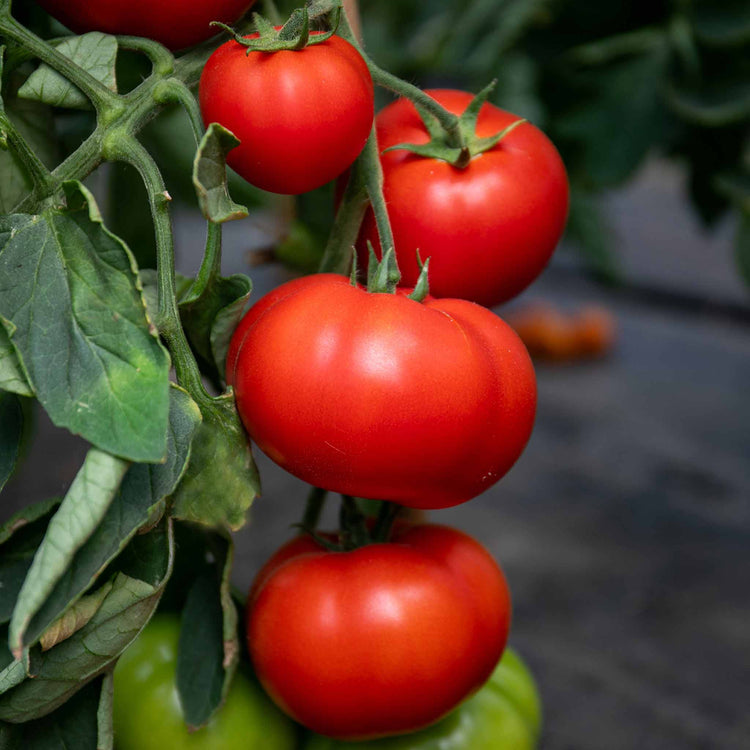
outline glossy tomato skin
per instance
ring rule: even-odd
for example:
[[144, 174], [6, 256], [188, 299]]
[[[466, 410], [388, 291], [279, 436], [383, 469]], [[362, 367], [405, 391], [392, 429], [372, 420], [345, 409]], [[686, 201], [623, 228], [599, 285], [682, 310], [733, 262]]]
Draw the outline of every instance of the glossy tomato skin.
[[414, 731], [435, 722], [483, 685], [496, 665], [506, 643], [510, 620], [510, 595], [502, 572], [485, 548], [466, 534], [447, 527], [429, 525], [398, 529], [391, 543], [367, 545], [350, 552], [329, 552], [311, 543], [293, 541], [294, 549], [283, 549], [265, 569], [249, 600], [247, 625], [248, 645], [257, 676], [276, 703], [296, 720], [319, 734], [346, 739], [363, 739]]
[[536, 383], [532, 364], [520, 339], [501, 319], [481, 306], [461, 300], [427, 300], [420, 304], [401, 295], [371, 294], [351, 285], [344, 277], [322, 274], [298, 281], [293, 288], [278, 288], [275, 303], [265, 306], [250, 326], [239, 325], [234, 371], [227, 376], [234, 384], [238, 410], [252, 439], [276, 463], [310, 484], [354, 496], [395, 501], [414, 508], [445, 508], [471, 499], [499, 480], [519, 457], [532, 431], [536, 400]]
[[348, 168], [364, 147], [372, 126], [374, 111], [372, 78], [362, 57], [353, 46], [339, 36], [333, 36], [325, 42], [299, 50], [269, 53], [251, 52], [235, 41], [229, 41], [215, 51], [204, 68], [199, 87], [200, 106], [205, 124], [216, 121], [232, 132], [242, 143], [227, 156], [228, 164], [250, 183], [267, 191], [285, 194], [299, 194], [319, 187], [334, 179]]
[[303, 746], [305, 750], [535, 750], [541, 727], [541, 705], [534, 679], [524, 663], [515, 651], [508, 647], [488, 682], [473, 696], [435, 725], [416, 733], [357, 743], [344, 742], [317, 735], [310, 735]]
[[180, 622], [178, 616], [161, 614], [154, 617], [118, 662], [114, 676], [114, 721], [115, 743], [118, 750], [263, 750], [296, 750], [296, 728], [273, 704], [258, 685], [239, 672], [235, 675], [225, 703], [205, 728], [189, 733], [183, 717], [176, 686], [176, 669]]
[[[414, 285], [420, 273], [416, 255], [418, 249], [422, 260], [430, 257], [430, 288], [433, 296], [468, 299], [489, 307], [513, 298], [537, 277], [549, 260], [563, 232], [568, 212], [569, 192], [565, 168], [559, 154], [547, 137], [531, 123], [520, 124], [492, 149], [475, 157], [464, 170], [438, 159], [421, 157], [405, 150], [388, 151], [380, 156], [384, 174], [384, 190], [403, 284]], [[403, 143], [426, 143], [430, 138], [413, 105], [403, 98], [382, 109], [376, 119], [379, 150]], [[520, 118], [486, 103], [479, 114], [477, 130], [479, 137], [492, 136]], [[468, 93], [451, 90], [429, 90], [430, 94], [454, 114], [462, 114], [473, 97]], [[381, 254], [373, 213], [368, 210], [358, 244], [361, 264], [367, 265], [366, 240]]]
[[140, 36], [155, 39], [174, 51], [202, 42], [220, 32], [209, 24], [217, 20], [231, 25], [250, 8], [255, 0], [161, 0], [157, 2], [151, 0], [49, 0], [38, 0], [39, 4], [53, 16], [76, 33], [99, 31], [111, 34]]

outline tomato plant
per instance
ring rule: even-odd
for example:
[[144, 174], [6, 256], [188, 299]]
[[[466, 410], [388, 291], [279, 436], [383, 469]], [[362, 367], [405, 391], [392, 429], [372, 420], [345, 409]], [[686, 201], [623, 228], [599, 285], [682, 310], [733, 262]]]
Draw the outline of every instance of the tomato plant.
[[476, 748], [491, 748], [495, 750], [534, 750], [539, 736], [541, 721], [540, 699], [532, 676], [525, 664], [514, 650], [507, 648], [488, 682], [474, 695], [438, 723], [429, 728], [416, 733], [365, 742], [350, 743], [319, 736], [310, 736], [304, 746], [305, 750], [438, 750], [464, 750]]
[[274, 705], [256, 683], [241, 673], [236, 674], [224, 704], [207, 726], [194, 732], [189, 731], [182, 712], [176, 687], [176, 669], [180, 622], [175, 615], [156, 615], [132, 645], [125, 651], [116, 668], [114, 682], [114, 731], [118, 750], [216, 750], [294, 750], [296, 743], [294, 727]]
[[231, 349], [238, 352], [233, 374], [238, 408], [250, 436], [266, 454], [291, 473], [318, 487], [356, 496], [395, 501], [412, 507], [437, 508], [455, 505], [475, 497], [503, 476], [520, 455], [532, 431], [536, 399], [535, 375], [528, 354], [513, 330], [484, 308], [462, 300], [430, 300], [420, 303], [401, 295], [371, 294], [350, 284], [345, 277], [320, 275], [274, 291], [275, 304], [266, 305], [254, 325], [238, 327], [241, 343], [234, 342]]
[[[309, 191], [331, 181], [348, 168], [362, 150], [370, 133], [374, 112], [372, 79], [363, 58], [353, 46], [339, 36], [332, 36], [325, 41], [299, 49], [270, 52], [249, 51], [236, 41], [229, 41], [218, 48], [209, 59], [201, 77], [199, 96], [204, 123], [217, 122], [233, 132], [241, 144], [229, 154], [228, 163], [249, 182], [258, 187], [276, 193], [297, 194]], [[246, 38], [259, 38], [257, 34]]]
[[510, 622], [510, 597], [502, 571], [483, 547], [466, 534], [444, 526], [426, 525], [397, 528], [390, 543], [367, 545], [348, 552], [330, 552], [311, 541], [294, 541], [265, 567], [248, 603], [247, 628], [249, 651], [259, 679], [280, 707], [302, 724], [324, 735], [357, 739], [414, 731], [438, 720], [488, 680], [504, 649]]
[[255, 0], [162, 0], [158, 2], [150, 0], [39, 0], [39, 4], [65, 25], [77, 33], [99, 31], [111, 34], [149, 37], [160, 42], [171, 49], [176, 50], [191, 46], [217, 34], [217, 29], [209, 25], [213, 21], [232, 23], [248, 10]]
[[[424, 145], [431, 137], [413, 104], [402, 98], [383, 109], [376, 118], [378, 142], [384, 176], [384, 193], [404, 285], [414, 285], [420, 272], [415, 250], [425, 259], [430, 258], [430, 286], [433, 296], [465, 298], [491, 307], [518, 294], [542, 272], [563, 233], [568, 209], [568, 185], [564, 165], [552, 142], [538, 129], [526, 121], [511, 130], [492, 148], [474, 156], [462, 169], [442, 159], [422, 156], [403, 149], [387, 150], [401, 143]], [[505, 130], [520, 118], [485, 102], [476, 121], [476, 134], [480, 139]], [[450, 90], [430, 90], [426, 91], [450, 112], [460, 116], [474, 98], [465, 92]], [[366, 241], [370, 241], [379, 253], [380, 246], [373, 214], [366, 216], [359, 245], [361, 261], [366, 261]]]

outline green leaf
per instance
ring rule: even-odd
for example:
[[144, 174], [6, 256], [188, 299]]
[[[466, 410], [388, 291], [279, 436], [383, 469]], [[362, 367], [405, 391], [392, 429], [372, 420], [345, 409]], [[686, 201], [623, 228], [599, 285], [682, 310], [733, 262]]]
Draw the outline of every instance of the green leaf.
[[217, 123], [211, 123], [203, 137], [196, 153], [193, 168], [193, 181], [202, 213], [207, 220], [216, 223], [221, 223], [247, 217], [248, 213], [247, 208], [233, 202], [230, 197], [227, 182], [226, 155], [241, 142], [228, 130]]
[[[68, 37], [57, 45], [57, 50], [111, 90], [116, 91], [115, 65], [117, 54], [117, 40], [112, 36], [96, 32], [92, 32], [78, 36]], [[18, 93], [19, 97], [40, 102], [57, 107], [77, 109], [87, 109], [91, 106], [88, 99], [82, 92], [63, 76], [43, 63], [27, 80]]]
[[108, 582], [93, 593], [82, 597], [47, 628], [40, 638], [41, 650], [46, 651], [68, 638], [83, 627], [92, 619], [111, 590], [112, 584]]
[[692, 10], [694, 33], [701, 42], [715, 46], [728, 47], [741, 45], [750, 42], [750, 4], [745, 0], [701, 0], [691, 3]]
[[19, 448], [23, 431], [23, 412], [17, 395], [0, 390], [0, 492], [14, 470], [18, 456]]
[[191, 587], [182, 615], [177, 668], [177, 686], [186, 722], [193, 728], [204, 726], [211, 718], [226, 696], [238, 661], [239, 645], [237, 637], [237, 611], [230, 592], [230, 582], [233, 554], [232, 537], [210, 534], [215, 565], [207, 566]]
[[16, 215], [0, 217], [0, 316], [10, 325], [11, 339], [37, 396], [54, 423], [77, 433], [99, 448], [131, 460], [157, 462], [165, 456], [169, 398], [169, 358], [146, 314], [135, 265], [126, 246], [103, 227], [94, 199], [80, 183], [66, 183], [67, 209], [48, 208], [41, 216]]
[[0, 696], [0, 721], [25, 722], [45, 716], [67, 701], [85, 685], [113, 665], [114, 661], [135, 638], [148, 621], [156, 608], [171, 570], [173, 555], [172, 523], [167, 519], [150, 532], [135, 537], [124, 553], [111, 580], [112, 587], [94, 616], [84, 627], [44, 654], [36, 646], [32, 651], [26, 679]]
[[613, 63], [605, 67], [579, 73], [576, 79], [583, 88], [572, 100], [573, 105], [554, 120], [553, 138], [571, 142], [580, 155], [580, 178], [593, 187], [604, 187], [618, 184], [631, 176], [668, 126], [663, 104], [663, 81], [669, 61], [668, 49], [665, 44], [648, 53]]
[[77, 750], [103, 750], [104, 746], [98, 743], [98, 708], [101, 703], [107, 677], [94, 681], [84, 688], [62, 707], [42, 719], [18, 725], [7, 725], [8, 744], [2, 744], [2, 734], [0, 734], [0, 746], [5, 750], [66, 750], [71, 747]]
[[38, 547], [44, 537], [49, 520], [59, 504], [59, 499], [45, 501], [23, 509], [11, 517], [0, 529], [0, 582], [0, 625], [9, 621], [19, 593]]
[[211, 527], [237, 529], [244, 525], [246, 512], [255, 498], [260, 492], [260, 481], [250, 448], [231, 395], [225, 395], [202, 409], [203, 421], [196, 433], [187, 470], [174, 495], [172, 513], [177, 518], [202, 524]]
[[25, 396], [33, 396], [33, 391], [23, 371], [19, 360], [5, 327], [0, 319], [0, 390], [16, 393]]
[[51, 520], [21, 589], [11, 620], [10, 629], [10, 647], [17, 658], [23, 647], [27, 644], [26, 631], [34, 616], [44, 605], [46, 600], [68, 568], [77, 550], [81, 548], [99, 524], [113, 500], [128, 467], [127, 462], [95, 449], [91, 449], [59, 508]]
[[65, 571], [28, 625], [25, 638], [27, 644], [33, 643], [85, 593], [102, 573], [106, 567], [125, 547], [137, 532], [163, 507], [165, 498], [173, 492], [187, 465], [192, 438], [201, 419], [199, 410], [188, 394], [177, 386], [172, 386], [167, 458], [163, 465], [133, 464], [128, 470], [107, 512], [91, 535], [71, 559]]
[[190, 342], [205, 364], [219, 379], [223, 380], [226, 354], [233, 331], [243, 314], [252, 290], [251, 280], [243, 274], [236, 274], [228, 278], [216, 277], [211, 279], [202, 295], [196, 301], [180, 304], [180, 311], [182, 322]]
[[614, 234], [606, 219], [598, 199], [594, 194], [573, 189], [570, 195], [570, 209], [566, 233], [568, 238], [574, 242], [592, 272], [608, 283], [614, 283], [620, 278], [621, 272], [616, 255], [613, 250]]
[[114, 750], [113, 703], [114, 691], [113, 668], [104, 675], [102, 683], [97, 713], [97, 731], [98, 737], [97, 746], [97, 750]]

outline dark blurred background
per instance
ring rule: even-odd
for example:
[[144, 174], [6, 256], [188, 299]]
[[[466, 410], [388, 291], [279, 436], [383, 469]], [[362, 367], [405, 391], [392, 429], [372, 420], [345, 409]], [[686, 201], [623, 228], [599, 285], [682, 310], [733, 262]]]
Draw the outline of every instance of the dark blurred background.
[[[615, 338], [593, 358], [538, 359], [539, 403], [537, 423], [529, 447], [508, 477], [485, 495], [456, 509], [432, 513], [433, 520], [456, 525], [477, 536], [502, 563], [514, 594], [515, 614], [512, 641], [532, 666], [546, 703], [543, 747], [552, 750], [743, 750], [750, 747], [750, 553], [750, 128], [750, 4], [745, 0], [610, 0], [438, 0], [392, 3], [363, 0], [361, 6], [366, 47], [380, 65], [423, 86], [453, 86], [475, 91], [497, 78], [493, 102], [540, 125], [559, 147], [570, 173], [573, 198], [568, 235], [541, 279], [498, 314], [514, 316], [541, 302], [567, 316], [593, 304], [613, 321]], [[255, 298], [300, 271], [313, 267], [332, 216], [330, 188], [289, 202], [235, 186], [235, 197], [254, 206], [250, 219], [225, 226], [225, 272], [247, 271], [255, 283]], [[288, 537], [303, 508], [307, 488], [258, 455], [264, 487], [247, 528], [239, 533], [235, 582], [244, 589], [264, 559]], [[86, 448], [39, 416], [26, 460], [2, 495], [2, 519], [22, 505], [65, 492]], [[161, 151], [170, 191], [179, 200], [174, 219], [181, 272], [195, 272], [203, 249], [203, 224], [191, 203], [189, 177], [192, 142], [179, 113], [167, 113], [145, 133], [145, 142]], [[112, 227], [127, 238], [143, 266], [153, 264], [151, 231], [143, 195], [129, 171], [116, 166], [91, 177]], [[59, 154], [91, 125], [86, 114], [58, 116]], [[123, 58], [121, 74], [137, 80], [138, 62]]]

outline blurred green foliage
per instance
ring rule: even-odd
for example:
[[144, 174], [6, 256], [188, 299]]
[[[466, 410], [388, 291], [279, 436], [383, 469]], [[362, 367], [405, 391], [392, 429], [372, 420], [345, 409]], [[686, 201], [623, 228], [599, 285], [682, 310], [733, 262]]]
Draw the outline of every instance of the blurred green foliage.
[[602, 191], [629, 181], [648, 156], [655, 153], [675, 159], [685, 171], [691, 204], [708, 225], [732, 208], [742, 213], [737, 250], [741, 269], [750, 267], [747, 233], [750, 211], [750, 2], [746, 0], [524, 0], [438, 0], [390, 3], [361, 0], [366, 45], [372, 57], [391, 71], [425, 86], [457, 86], [478, 92], [493, 77], [499, 82], [492, 98], [495, 104], [525, 117], [544, 129], [560, 149], [570, 174], [573, 196], [568, 236], [580, 246], [593, 269], [610, 278], [615, 269], [598, 200]]

